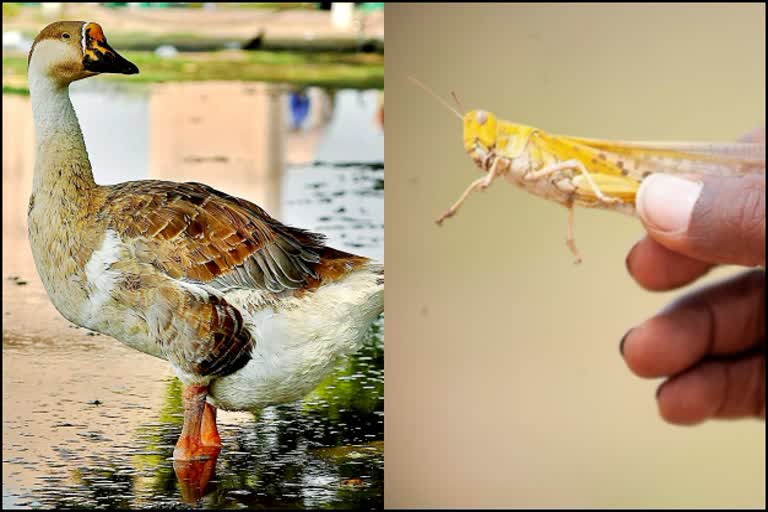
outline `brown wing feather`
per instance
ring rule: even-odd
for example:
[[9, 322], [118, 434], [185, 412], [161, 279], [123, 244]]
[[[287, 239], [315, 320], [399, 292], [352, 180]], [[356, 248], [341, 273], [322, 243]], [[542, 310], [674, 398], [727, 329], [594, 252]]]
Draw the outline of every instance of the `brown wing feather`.
[[223, 299], [210, 295], [204, 303], [196, 303], [195, 307], [199, 310], [197, 316], [200, 321], [198, 328], [200, 338], [209, 342], [199, 347], [194, 357], [187, 361], [191, 373], [206, 376], [220, 376], [232, 373], [242, 368], [251, 358], [251, 352], [254, 342], [250, 332], [246, 329], [240, 312]]
[[225, 296], [209, 287], [192, 283], [179, 282], [158, 272], [142, 272], [142, 266], [131, 260], [122, 260], [110, 266], [118, 277], [113, 292], [115, 300], [124, 306], [131, 309], [146, 322], [147, 334], [158, 344], [161, 356], [188, 374], [204, 377], [222, 376], [239, 370], [250, 360], [252, 349], [256, 341], [248, 328], [241, 312], [226, 300]]
[[[283, 225], [253, 203], [233, 197], [198, 183], [182, 183], [148, 180], [124, 183], [106, 188], [106, 197], [96, 217], [129, 245], [136, 260], [122, 263], [128, 268], [150, 264], [160, 272], [156, 274], [131, 274], [126, 286], [141, 293], [127, 293], [123, 302], [142, 301], [136, 308], [145, 313], [151, 330], [162, 344], [165, 357], [187, 373], [202, 376], [222, 376], [237, 371], [248, 362], [255, 341], [245, 326], [241, 312], [218, 293], [200, 288], [193, 290], [193, 282], [200, 282], [219, 290], [235, 287], [251, 288], [278, 294], [286, 291], [305, 292], [331, 281], [366, 263], [368, 259], [326, 247], [322, 235]], [[180, 279], [190, 284], [173, 283], [172, 279]]]
[[203, 184], [145, 180], [124, 183], [110, 187], [101, 214], [124, 241], [133, 239], [137, 256], [146, 259], [168, 276], [203, 282], [220, 289], [235, 287], [259, 289], [275, 293], [302, 288], [310, 288], [326, 280], [338, 277], [340, 267], [348, 270], [364, 263], [367, 259], [325, 247], [323, 235], [283, 225], [253, 203], [225, 194]]

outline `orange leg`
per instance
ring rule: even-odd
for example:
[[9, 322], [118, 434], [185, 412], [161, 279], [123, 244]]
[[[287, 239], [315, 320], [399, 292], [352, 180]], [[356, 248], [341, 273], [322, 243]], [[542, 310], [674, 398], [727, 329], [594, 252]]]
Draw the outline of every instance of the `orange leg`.
[[205, 403], [203, 414], [202, 423], [201, 437], [203, 445], [208, 446], [213, 446], [221, 448], [222, 444], [217, 428], [216, 421], [216, 415], [217, 409], [213, 406], [207, 403]]
[[185, 386], [183, 394], [184, 418], [182, 432], [174, 450], [174, 460], [180, 461], [201, 460], [217, 457], [221, 446], [207, 445], [202, 438], [202, 426], [206, 402], [207, 386]]

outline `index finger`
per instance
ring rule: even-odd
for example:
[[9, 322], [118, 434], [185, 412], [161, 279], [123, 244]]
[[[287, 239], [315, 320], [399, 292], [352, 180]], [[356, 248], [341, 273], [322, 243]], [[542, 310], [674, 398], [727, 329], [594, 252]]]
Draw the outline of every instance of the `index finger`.
[[707, 273], [715, 265], [698, 260], [673, 251], [662, 245], [649, 236], [645, 236], [631, 248], [626, 258], [626, 266], [628, 271], [638, 284], [651, 291], [660, 291], [673, 289], [690, 283]]

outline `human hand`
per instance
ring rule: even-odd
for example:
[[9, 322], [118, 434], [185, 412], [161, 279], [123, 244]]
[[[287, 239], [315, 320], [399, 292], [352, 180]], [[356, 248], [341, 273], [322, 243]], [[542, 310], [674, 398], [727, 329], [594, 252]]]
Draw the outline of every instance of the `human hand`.
[[[708, 287], [694, 291], [669, 305], [658, 314], [628, 332], [621, 341], [621, 352], [629, 368], [639, 376], [649, 378], [667, 377], [656, 392], [660, 415], [668, 422], [679, 424], [695, 424], [710, 418], [765, 417], [765, 343], [766, 327], [765, 270], [750, 271]], [[648, 290], [670, 290], [692, 282], [718, 264], [732, 264], [765, 267], [765, 174], [738, 177], [653, 175], [644, 181], [637, 195], [638, 212], [648, 232], [630, 251], [627, 257], [627, 269], [639, 284]], [[753, 142], [765, 142], [764, 127], [748, 137]]]

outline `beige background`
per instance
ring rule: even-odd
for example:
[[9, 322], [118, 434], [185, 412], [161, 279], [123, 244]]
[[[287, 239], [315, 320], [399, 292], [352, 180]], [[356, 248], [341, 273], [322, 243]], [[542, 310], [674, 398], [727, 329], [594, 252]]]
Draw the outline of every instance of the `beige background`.
[[[765, 121], [765, 6], [755, 5], [518, 5], [387, 5], [386, 258], [388, 264], [386, 382], [386, 506], [474, 507], [678, 507], [765, 506], [765, 424], [757, 421], [715, 422], [691, 428], [668, 426], [658, 417], [654, 396], [657, 383], [632, 376], [619, 356], [618, 343], [623, 334], [681, 292], [656, 294], [641, 290], [626, 274], [623, 256], [642, 232], [638, 220], [612, 212], [577, 210], [575, 235], [586, 261], [575, 267], [565, 246], [566, 210], [501, 182], [469, 200], [460, 214], [439, 228], [432, 222], [479, 173], [462, 150], [460, 121], [405, 78], [413, 74], [445, 96], [454, 89], [468, 108], [485, 108], [509, 120], [534, 125], [551, 132], [614, 139], [730, 140]], [[736, 270], [723, 268], [703, 281], [710, 282]]]

